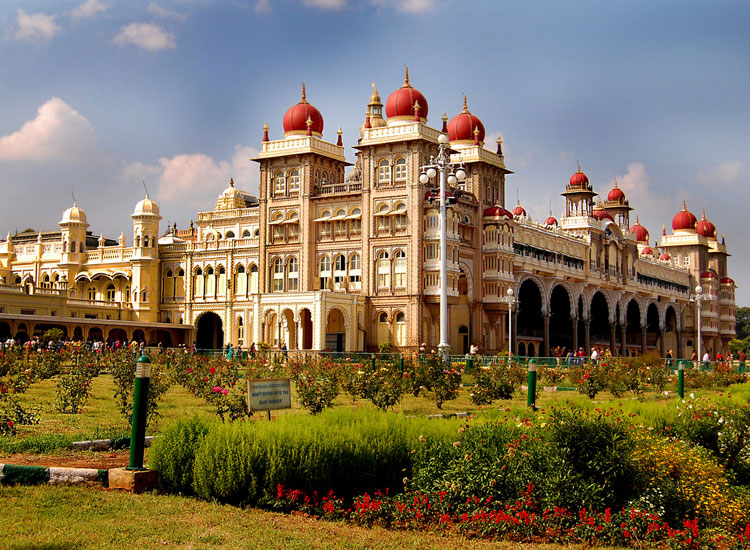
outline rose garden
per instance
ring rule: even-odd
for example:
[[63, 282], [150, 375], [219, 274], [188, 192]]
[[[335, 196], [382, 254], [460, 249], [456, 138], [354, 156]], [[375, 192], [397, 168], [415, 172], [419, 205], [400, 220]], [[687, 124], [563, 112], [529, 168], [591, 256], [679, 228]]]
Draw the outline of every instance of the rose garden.
[[[148, 435], [156, 436], [147, 454], [147, 465], [159, 472], [158, 499], [181, 494], [182, 498], [305, 515], [346, 525], [433, 532], [482, 540], [630, 547], [699, 548], [750, 548], [750, 387], [742, 364], [686, 365], [684, 400], [678, 396], [676, 366], [658, 358], [614, 359], [570, 365], [540, 361], [535, 407], [527, 407], [527, 362], [506, 357], [454, 358], [448, 369], [435, 354], [283, 355], [261, 349], [255, 356], [229, 359], [153, 350], [148, 412]], [[127, 350], [98, 354], [80, 349], [59, 351], [7, 351], [0, 356], [0, 463], [12, 463], [20, 457], [71, 455], [70, 444], [75, 440], [128, 437], [137, 353]], [[274, 412], [270, 423], [265, 414], [248, 412], [246, 380], [290, 378], [293, 390], [292, 409]], [[30, 489], [2, 486], [0, 493]]]

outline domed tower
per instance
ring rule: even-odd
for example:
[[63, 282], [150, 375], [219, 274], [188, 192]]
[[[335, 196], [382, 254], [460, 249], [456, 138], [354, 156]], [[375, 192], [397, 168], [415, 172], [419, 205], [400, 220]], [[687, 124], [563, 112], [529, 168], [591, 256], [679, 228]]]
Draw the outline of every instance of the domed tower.
[[[89, 226], [87, 222], [86, 214], [84, 210], [78, 207], [74, 200], [73, 206], [64, 211], [62, 218], [59, 224], [61, 228], [63, 249], [61, 265], [80, 264], [84, 263], [86, 247], [85, 243], [86, 239], [86, 231]], [[72, 280], [69, 275], [68, 280]]]
[[607, 200], [603, 203], [602, 208], [611, 214], [620, 227], [624, 230], [626, 230], [630, 227], [629, 220], [629, 213], [633, 208], [629, 206], [629, 202], [626, 198], [625, 193], [619, 188], [616, 180], [615, 179], [614, 186], [607, 195]]
[[245, 208], [246, 202], [242, 193], [236, 188], [235, 189], [233, 178], [230, 178], [229, 186], [221, 193], [217, 199], [215, 210], [227, 210]]
[[706, 219], [705, 211], [704, 209], [701, 220], [697, 222], [696, 228], [696, 232], [701, 236], [713, 241], [717, 241], [716, 232], [716, 228], [713, 223]]
[[387, 126], [409, 122], [413, 122], [416, 118], [423, 123], [427, 122], [428, 109], [429, 109], [427, 101], [424, 95], [410, 84], [409, 77], [408, 66], [405, 70], [405, 76], [403, 85], [398, 89], [391, 93], [386, 103]]
[[467, 105], [467, 98], [464, 94], [462, 111], [451, 119], [447, 124], [448, 136], [450, 141], [451, 147], [466, 145], [472, 146], [477, 145], [481, 146], [484, 145], [485, 133], [485, 129], [481, 120], [476, 116], [469, 112]]
[[283, 118], [283, 123], [284, 135], [286, 139], [307, 135], [312, 135], [321, 139], [324, 125], [323, 117], [316, 107], [315, 107], [307, 101], [305, 84], [303, 82], [300, 101], [288, 109]]
[[591, 217], [593, 213], [593, 209], [594, 203], [593, 199], [597, 194], [593, 189], [586, 174], [582, 172], [579, 164], [577, 171], [571, 177], [565, 191], [561, 194], [566, 200], [566, 217]]
[[145, 198], [137, 203], [132, 215], [134, 240], [133, 255], [131, 262], [132, 271], [131, 294], [132, 308], [137, 314], [138, 320], [154, 322], [158, 320], [158, 305], [160, 301], [160, 287], [158, 249], [159, 223], [161, 219], [158, 204], [146, 194]]
[[672, 228], [675, 233], [696, 233], [697, 219], [693, 213], [687, 210], [685, 201], [683, 201], [683, 209], [675, 215], [672, 221]]
[[637, 216], [635, 224], [629, 228], [629, 231], [635, 235], [637, 242], [642, 244], [647, 245], [649, 241], [649, 232], [645, 227], [641, 225], [639, 221], [639, 217]]
[[364, 129], [367, 128], [376, 128], [386, 126], [386, 122], [383, 117], [383, 105], [377, 89], [374, 83], [372, 83], [372, 92], [365, 115], [365, 120], [360, 128], [360, 135], [363, 135]]

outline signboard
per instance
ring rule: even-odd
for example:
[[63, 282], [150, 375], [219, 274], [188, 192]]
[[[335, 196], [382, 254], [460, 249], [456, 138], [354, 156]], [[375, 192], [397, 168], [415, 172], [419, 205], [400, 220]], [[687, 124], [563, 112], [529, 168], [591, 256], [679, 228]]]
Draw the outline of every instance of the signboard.
[[287, 408], [291, 408], [291, 401], [290, 380], [287, 378], [275, 379], [248, 380], [247, 384], [248, 390], [248, 406], [250, 411], [267, 411]]

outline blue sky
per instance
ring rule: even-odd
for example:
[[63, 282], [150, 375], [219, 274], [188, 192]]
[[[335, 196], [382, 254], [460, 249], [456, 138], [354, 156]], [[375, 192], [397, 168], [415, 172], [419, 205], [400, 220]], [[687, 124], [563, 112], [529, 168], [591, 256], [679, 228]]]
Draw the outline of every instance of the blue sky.
[[730, 275], [739, 283], [737, 303], [750, 306], [750, 233], [744, 229], [750, 196], [750, 108], [750, 3], [735, 1], [665, 1], [335, 0], [73, 0], [5, 0], [0, 7], [0, 193], [0, 233], [25, 228], [54, 229], [74, 190], [78, 204], [87, 211], [92, 230], [113, 237], [131, 232], [129, 214], [143, 193], [141, 180], [160, 202], [164, 218], [185, 227], [199, 210], [210, 209], [231, 175], [242, 189], [257, 190], [257, 166], [248, 160], [258, 149], [264, 122], [268, 120], [272, 140], [282, 137], [281, 120], [286, 109], [298, 100], [302, 80], [307, 84], [308, 97], [325, 118], [324, 138], [334, 142], [340, 125], [350, 161], [373, 81], [384, 99], [403, 82], [403, 67], [408, 64], [412, 83], [429, 99], [429, 123], [439, 128], [441, 112], [457, 113], [466, 92], [470, 110], [484, 121], [490, 146], [501, 133], [508, 166], [516, 173], [508, 178], [506, 203], [515, 204], [517, 195], [534, 218], [561, 213], [564, 202], [559, 195], [579, 161], [600, 195], [606, 195], [616, 178], [654, 241], [685, 202], [699, 218], [703, 208], [731, 249]]

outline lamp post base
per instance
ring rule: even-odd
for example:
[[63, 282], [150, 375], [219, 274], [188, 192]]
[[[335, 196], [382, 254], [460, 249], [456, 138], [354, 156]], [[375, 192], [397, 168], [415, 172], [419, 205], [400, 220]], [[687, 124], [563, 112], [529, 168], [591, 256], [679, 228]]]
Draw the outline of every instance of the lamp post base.
[[449, 365], [450, 363], [450, 344], [438, 344], [438, 351], [440, 357], [441, 357], [444, 364]]
[[108, 480], [109, 488], [114, 489], [122, 489], [137, 494], [156, 489], [158, 482], [158, 475], [156, 470], [151, 470], [147, 469], [141, 470], [130, 470], [126, 468], [115, 468], [108, 471]]

